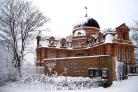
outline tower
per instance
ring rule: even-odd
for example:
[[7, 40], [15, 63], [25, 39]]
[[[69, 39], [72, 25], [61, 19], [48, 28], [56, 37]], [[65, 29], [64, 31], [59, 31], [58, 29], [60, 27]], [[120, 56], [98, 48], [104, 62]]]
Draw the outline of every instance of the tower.
[[87, 47], [87, 43], [89, 39], [90, 39], [92, 35], [98, 35], [96, 34], [100, 31], [100, 27], [97, 21], [94, 19], [90, 17], [88, 17], [87, 12], [87, 7], [85, 7], [86, 11], [86, 12], [85, 16], [78, 19], [75, 23], [73, 27], [73, 31], [72, 44], [73, 48], [77, 48], [75, 49], [80, 48], [78, 49], [83, 48]]

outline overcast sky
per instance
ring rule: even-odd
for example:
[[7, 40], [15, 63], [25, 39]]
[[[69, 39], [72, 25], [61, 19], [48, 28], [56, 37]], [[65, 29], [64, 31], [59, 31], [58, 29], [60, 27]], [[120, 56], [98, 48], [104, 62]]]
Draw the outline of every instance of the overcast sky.
[[88, 16], [93, 18], [96, 19], [100, 26], [100, 29], [103, 30], [107, 28], [115, 28], [122, 24], [123, 23], [127, 23], [125, 24], [130, 25], [134, 24], [134, 20], [138, 20], [138, 0], [33, 0], [33, 3], [47, 16], [51, 19], [50, 23], [46, 26], [49, 27], [52, 32], [50, 33], [53, 35], [60, 36], [64, 36], [64, 37], [72, 33], [73, 25], [79, 18], [85, 16], [85, 11], [84, 7], [87, 6], [88, 10]]

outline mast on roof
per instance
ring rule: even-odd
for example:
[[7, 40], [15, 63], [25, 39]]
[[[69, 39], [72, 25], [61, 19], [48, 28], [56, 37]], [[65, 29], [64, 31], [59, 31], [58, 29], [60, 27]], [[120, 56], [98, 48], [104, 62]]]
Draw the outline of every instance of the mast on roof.
[[89, 16], [87, 14], [87, 6], [84, 7], [86, 12], [85, 17]]

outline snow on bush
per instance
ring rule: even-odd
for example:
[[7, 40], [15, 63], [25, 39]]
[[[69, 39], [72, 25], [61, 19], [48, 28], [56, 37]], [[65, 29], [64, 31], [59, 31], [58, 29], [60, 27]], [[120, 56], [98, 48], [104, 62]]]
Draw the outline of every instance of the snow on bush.
[[14, 67], [1, 67], [0, 70], [0, 85], [3, 85], [7, 82], [11, 82], [16, 81], [16, 77], [17, 79], [16, 75], [17, 76], [15, 72], [16, 71]]
[[6, 82], [11, 81], [15, 81], [16, 80], [15, 75], [16, 77], [16, 71], [15, 67], [13, 67], [12, 55], [12, 51], [10, 49], [6, 49], [1, 43], [0, 46], [0, 85], [4, 85]]
[[25, 83], [45, 83], [47, 81], [47, 77], [45, 75], [33, 74], [26, 74], [22, 75], [22, 76], [19, 80], [20, 82]]
[[81, 89], [84, 88], [82, 89], [87, 88], [85, 89], [97, 87], [99, 86], [99, 78], [92, 79], [87, 77], [66, 77], [62, 76], [54, 77], [50, 77], [43, 75], [39, 75], [35, 74], [37, 75], [23, 75], [20, 79], [19, 83], [21, 84], [30, 85], [35, 85], [33, 84], [38, 85], [45, 85], [44, 89], [45, 88], [46, 90], [47, 86], [51, 87], [51, 86], [55, 88], [53, 89], [60, 90], [65, 89], [65, 88], [69, 90]]

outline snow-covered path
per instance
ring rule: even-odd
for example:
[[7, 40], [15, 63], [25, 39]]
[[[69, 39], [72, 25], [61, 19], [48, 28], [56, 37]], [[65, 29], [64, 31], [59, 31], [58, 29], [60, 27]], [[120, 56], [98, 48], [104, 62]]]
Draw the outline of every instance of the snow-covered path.
[[1, 86], [0, 88], [0, 92], [138, 92], [138, 76], [132, 76], [131, 78], [130, 76], [128, 80], [124, 80], [120, 82], [114, 82], [114, 83], [111, 87], [107, 88], [101, 88], [103, 87], [95, 88], [88, 89], [82, 90], [49, 90], [41, 89], [41, 87], [38, 89], [34, 88], [30, 88], [30, 90], [27, 86], [27, 88], [23, 87], [24, 88], [20, 87], [19, 88], [16, 86], [11, 86], [13, 87], [5, 86]]

